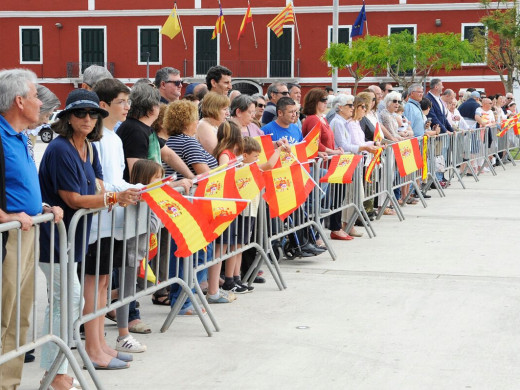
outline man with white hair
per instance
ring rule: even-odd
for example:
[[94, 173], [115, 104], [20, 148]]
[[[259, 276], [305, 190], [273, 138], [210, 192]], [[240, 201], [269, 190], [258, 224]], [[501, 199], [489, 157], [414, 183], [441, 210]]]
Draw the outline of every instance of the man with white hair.
[[[18, 252], [18, 235], [16, 229], [10, 230], [6, 244], [6, 251], [2, 266], [2, 301], [1, 324], [1, 342], [3, 354], [16, 349], [18, 341], [22, 346], [26, 339], [26, 334], [30, 324], [30, 317], [33, 301], [35, 257], [34, 252], [35, 229], [31, 218], [42, 212], [55, 212], [55, 222], [60, 222], [63, 215], [62, 208], [43, 205], [36, 166], [27, 148], [27, 137], [22, 131], [39, 120], [40, 107], [43, 103], [37, 98], [36, 75], [31, 71], [22, 69], [0, 70], [0, 136], [4, 157], [5, 170], [3, 179], [5, 183], [5, 210], [0, 210], [0, 222], [18, 221], [21, 225], [21, 250]], [[8, 361], [0, 366], [0, 386], [1, 390], [17, 388], [20, 384], [24, 358], [24, 353]], [[17, 301], [19, 287], [19, 324], [18, 322]], [[19, 265], [22, 273], [18, 275]], [[19, 277], [20, 286], [17, 281]]]
[[101, 80], [106, 79], [113, 78], [112, 74], [104, 67], [97, 65], [91, 65], [83, 71], [82, 81], [81, 88], [91, 91], [95, 83]]

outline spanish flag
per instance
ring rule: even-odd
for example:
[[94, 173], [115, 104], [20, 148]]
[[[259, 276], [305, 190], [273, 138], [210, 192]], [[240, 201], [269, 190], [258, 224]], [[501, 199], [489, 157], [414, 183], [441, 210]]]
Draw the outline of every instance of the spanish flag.
[[221, 235], [231, 223], [237, 215], [241, 213], [247, 205], [247, 202], [237, 202], [240, 196], [235, 183], [235, 167], [213, 175], [198, 182], [198, 185], [194, 195], [200, 198], [228, 198], [231, 200], [212, 200], [194, 199], [194, 206], [201, 210], [204, 216], [206, 221], [210, 224], [215, 238]]
[[294, 15], [292, 5], [290, 2], [279, 14], [268, 23], [267, 27], [271, 29], [275, 34], [279, 38], [283, 33], [283, 25], [290, 22], [294, 22]]
[[423, 167], [423, 161], [421, 157], [421, 152], [419, 147], [419, 143], [417, 138], [411, 138], [413, 139], [405, 140], [397, 143], [391, 144], [393, 149], [400, 176], [403, 177], [420, 169]]
[[352, 182], [352, 178], [356, 168], [361, 160], [362, 156], [361, 155], [347, 154], [333, 156], [330, 161], [329, 168], [326, 175], [321, 178], [319, 182], [336, 183], [342, 183], [344, 184]]
[[274, 153], [274, 148], [272, 139], [271, 135], [262, 135], [264, 136], [259, 136], [253, 137], [261, 146], [262, 150], [258, 158], [258, 163], [261, 164], [265, 164]]
[[146, 258], [143, 258], [141, 261], [138, 274], [138, 277], [144, 280], [146, 275], [146, 280], [151, 283], [154, 284], [156, 283], [156, 277], [154, 273], [150, 267]]
[[321, 122], [319, 121], [313, 128], [305, 137], [304, 140], [306, 144], [306, 149], [307, 159], [314, 159], [318, 155], [318, 151], [320, 139], [321, 131]]
[[382, 151], [382, 147], [381, 149], [380, 147], [374, 155], [365, 172], [365, 181], [369, 183], [372, 183], [371, 177], [374, 169], [376, 165], [380, 164], [380, 158]]
[[269, 206], [271, 218], [278, 217], [284, 220], [305, 201], [315, 185], [308, 175], [299, 164], [279, 168], [264, 172], [263, 174], [266, 185], [266, 189], [263, 196]]
[[167, 36], [171, 39], [172, 39], [178, 34], [181, 32], [181, 29], [178, 17], [176, 12], [176, 8], [174, 6], [171, 13], [162, 27], [160, 31], [160, 33]]
[[247, 24], [252, 22], [253, 21], [252, 17], [251, 8], [250, 4], [248, 4], [248, 8], [245, 14], [240, 27], [240, 31], [239, 29], [237, 40], [239, 40], [242, 35], [244, 34], [245, 30]]
[[201, 212], [193, 204], [172, 188], [168, 186], [163, 186], [141, 194], [142, 197], [163, 223], [170, 233], [178, 248], [175, 254], [178, 257], [187, 257], [201, 249], [206, 247], [213, 239], [211, 229]]
[[281, 167], [290, 166], [294, 164], [302, 163], [305, 168], [308, 171], [310, 171], [310, 164], [303, 164], [308, 161], [307, 156], [306, 149], [307, 145], [306, 142], [301, 142], [297, 144], [291, 144], [289, 152], [282, 150], [278, 161], [274, 167], [277, 168]]
[[376, 122], [376, 126], [375, 127], [373, 140], [374, 142], [381, 141], [384, 137], [379, 125], [379, 122]]
[[496, 135], [499, 137], [503, 137], [508, 130], [512, 128], [515, 130], [515, 134], [518, 134], [518, 115], [517, 115], [513, 117], [505, 120], [501, 122], [500, 128], [501, 128], [498, 134]]
[[219, 1], [219, 5], [220, 11], [219, 16], [215, 24], [215, 27], [211, 39], [215, 39], [217, 36], [217, 35], [222, 33], [223, 25], [224, 27], [225, 22], [223, 14], [222, 9], [220, 2]]
[[265, 186], [264, 180], [261, 171], [258, 166], [256, 162], [252, 164], [249, 164], [236, 170], [234, 179], [236, 186], [241, 198], [251, 200], [255, 198]]

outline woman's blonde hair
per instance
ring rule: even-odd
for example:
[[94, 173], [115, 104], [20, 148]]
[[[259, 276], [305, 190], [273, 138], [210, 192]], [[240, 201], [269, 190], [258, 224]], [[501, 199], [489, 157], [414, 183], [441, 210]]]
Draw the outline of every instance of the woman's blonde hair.
[[204, 97], [201, 104], [201, 112], [203, 118], [219, 119], [220, 110], [224, 108], [229, 107], [230, 101], [228, 97], [214, 92], [208, 92]]
[[198, 112], [197, 107], [193, 102], [185, 100], [178, 100], [171, 103], [167, 106], [162, 125], [164, 130], [166, 130], [170, 136], [183, 134], [183, 133], [190, 124], [198, 121]]

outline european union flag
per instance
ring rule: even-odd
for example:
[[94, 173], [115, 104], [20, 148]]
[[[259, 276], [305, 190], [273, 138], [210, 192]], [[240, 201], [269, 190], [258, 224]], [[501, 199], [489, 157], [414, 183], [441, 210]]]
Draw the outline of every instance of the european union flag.
[[363, 35], [364, 26], [366, 19], [365, 4], [363, 1], [363, 5], [353, 25], [351, 33], [351, 38]]

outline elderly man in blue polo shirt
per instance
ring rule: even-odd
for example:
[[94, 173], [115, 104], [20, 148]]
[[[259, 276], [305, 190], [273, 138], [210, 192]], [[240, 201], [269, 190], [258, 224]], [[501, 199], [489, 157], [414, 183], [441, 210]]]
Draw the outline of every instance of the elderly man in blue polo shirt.
[[[25, 343], [26, 333], [30, 323], [30, 316], [33, 300], [34, 268], [35, 264], [34, 253], [35, 230], [33, 226], [32, 217], [42, 212], [42, 201], [36, 167], [27, 147], [27, 138], [21, 131], [38, 122], [41, 103], [37, 96], [36, 76], [33, 72], [22, 69], [0, 70], [0, 136], [3, 150], [5, 166], [5, 183], [6, 209], [0, 212], [0, 222], [19, 221], [22, 227], [22, 241], [20, 257], [21, 264], [20, 287], [20, 346]], [[2, 300], [1, 341], [3, 354], [16, 348], [17, 321], [16, 316], [18, 237], [16, 230], [10, 230], [6, 245], [6, 255], [2, 265]], [[21, 381], [24, 354], [16, 358], [0, 365], [0, 389], [16, 389]], [[62, 219], [63, 211], [58, 207], [46, 207], [44, 211], [54, 213], [56, 222]]]
[[412, 84], [408, 90], [408, 94], [409, 98], [407, 103], [404, 108], [404, 115], [409, 121], [413, 131], [415, 137], [422, 136], [424, 135], [425, 127], [422, 110], [420, 104], [423, 97], [424, 92], [423, 87], [419, 84]]

